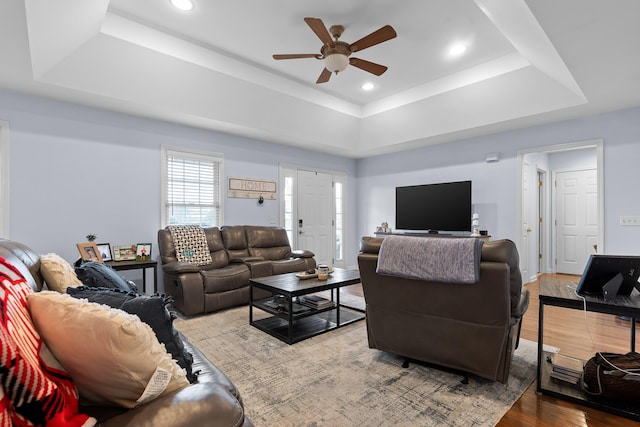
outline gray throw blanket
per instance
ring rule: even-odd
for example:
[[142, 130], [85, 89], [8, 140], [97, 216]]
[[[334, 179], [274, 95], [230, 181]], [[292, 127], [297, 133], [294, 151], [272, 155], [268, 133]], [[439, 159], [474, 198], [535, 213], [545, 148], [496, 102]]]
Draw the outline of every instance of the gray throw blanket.
[[167, 227], [170, 232], [176, 251], [176, 258], [181, 262], [185, 262], [197, 265], [204, 265], [212, 263], [212, 260], [208, 246], [204, 230], [201, 226], [195, 225], [176, 225]]
[[380, 248], [376, 273], [380, 274], [420, 280], [451, 283], [475, 283], [479, 282], [481, 252], [483, 241], [475, 238], [431, 238], [399, 236], [392, 235], [385, 238]]

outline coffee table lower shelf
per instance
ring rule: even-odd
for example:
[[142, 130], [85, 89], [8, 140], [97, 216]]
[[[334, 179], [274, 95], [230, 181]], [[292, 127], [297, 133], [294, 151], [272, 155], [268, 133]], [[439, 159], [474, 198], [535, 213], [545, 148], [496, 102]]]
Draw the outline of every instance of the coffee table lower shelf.
[[288, 320], [278, 316], [274, 316], [252, 321], [251, 325], [289, 344], [295, 343], [329, 331], [355, 322], [364, 319], [363, 313], [341, 308], [339, 314], [341, 323], [337, 324], [337, 309], [326, 311], [293, 320], [293, 331], [291, 337], [289, 337], [289, 324]]

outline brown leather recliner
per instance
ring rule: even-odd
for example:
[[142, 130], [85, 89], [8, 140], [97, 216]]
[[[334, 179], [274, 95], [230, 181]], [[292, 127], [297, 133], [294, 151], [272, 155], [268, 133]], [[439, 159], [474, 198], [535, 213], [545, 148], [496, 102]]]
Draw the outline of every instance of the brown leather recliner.
[[529, 291], [523, 287], [519, 267], [519, 257], [515, 244], [509, 240], [497, 240], [484, 243], [481, 255], [479, 282], [474, 284], [429, 282], [384, 275], [376, 273], [378, 254], [383, 238], [363, 237], [358, 261], [366, 307], [366, 319], [369, 347], [396, 354], [407, 358], [434, 364], [506, 383], [508, 379], [513, 352], [517, 346], [522, 317], [528, 308]]
[[[249, 299], [249, 282], [251, 278], [303, 271], [316, 267], [316, 262], [311, 251], [292, 251], [286, 232], [283, 228], [243, 225], [245, 226], [229, 226], [204, 228], [212, 263], [201, 266], [178, 261], [175, 247], [170, 231], [166, 229], [158, 230], [158, 243], [162, 265], [165, 292], [173, 297], [175, 307], [186, 315], [211, 312], [248, 303]], [[255, 299], [270, 296], [266, 291], [256, 289]]]

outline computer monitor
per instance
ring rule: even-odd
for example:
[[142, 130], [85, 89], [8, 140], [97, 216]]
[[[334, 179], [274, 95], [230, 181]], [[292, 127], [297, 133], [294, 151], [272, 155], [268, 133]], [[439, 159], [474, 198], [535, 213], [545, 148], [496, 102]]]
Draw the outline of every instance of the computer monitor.
[[640, 289], [640, 285], [637, 280], [640, 276], [640, 256], [600, 255], [591, 255], [588, 261], [583, 274], [576, 289], [577, 295], [602, 297], [608, 301], [614, 299], [617, 295], [629, 296], [635, 287]]

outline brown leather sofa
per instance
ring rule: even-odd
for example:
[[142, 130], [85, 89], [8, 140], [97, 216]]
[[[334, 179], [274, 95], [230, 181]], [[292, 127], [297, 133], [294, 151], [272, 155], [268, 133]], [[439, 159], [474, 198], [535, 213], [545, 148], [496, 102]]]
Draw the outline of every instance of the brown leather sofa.
[[515, 244], [509, 240], [497, 240], [484, 243], [481, 254], [479, 282], [474, 284], [429, 282], [378, 274], [376, 270], [379, 250], [384, 238], [363, 237], [358, 261], [366, 306], [366, 319], [369, 347], [413, 359], [449, 368], [504, 383], [508, 380], [513, 352], [517, 346], [522, 317], [528, 308], [529, 291], [523, 287], [519, 267], [519, 257]]
[[[243, 225], [204, 228], [212, 260], [211, 264], [200, 266], [178, 261], [172, 236], [168, 229], [158, 230], [158, 243], [162, 265], [165, 292], [174, 298], [174, 306], [184, 314], [189, 315], [212, 312], [238, 305], [247, 304], [249, 300], [249, 282], [251, 278], [303, 271], [315, 268], [316, 264], [313, 253], [309, 251], [293, 251], [286, 232], [283, 228]], [[269, 296], [263, 291], [257, 290], [256, 298]]]
[[[229, 378], [181, 335], [186, 348], [193, 356], [193, 371], [200, 371], [196, 382], [172, 393], [165, 395], [133, 409], [99, 406], [80, 406], [80, 412], [91, 416], [97, 419], [99, 427], [146, 426], [162, 427], [223, 426], [249, 427], [254, 425], [245, 416], [242, 399], [238, 390]], [[38, 292], [45, 287], [43, 278], [40, 271], [40, 257], [26, 246], [17, 242], [0, 239], [0, 256], [16, 267], [29, 283], [34, 291]]]

